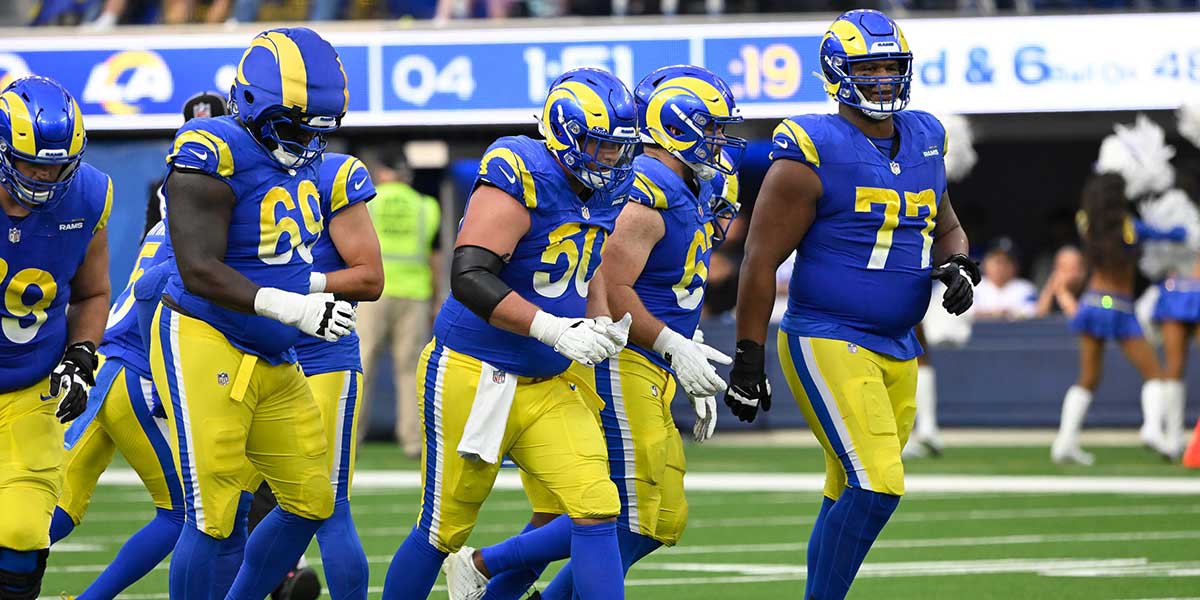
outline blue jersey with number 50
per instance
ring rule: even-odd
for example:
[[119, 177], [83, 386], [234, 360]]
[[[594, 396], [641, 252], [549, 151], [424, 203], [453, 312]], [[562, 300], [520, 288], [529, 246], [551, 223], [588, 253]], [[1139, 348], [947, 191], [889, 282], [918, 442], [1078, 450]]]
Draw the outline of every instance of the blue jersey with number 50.
[[138, 318], [134, 288], [146, 272], [170, 258], [166, 245], [166, 221], [160, 221], [147, 234], [142, 244], [126, 287], [118, 296], [111, 307], [102, 342], [98, 351], [110, 360], [119, 359], [131, 370], [140, 376], [149, 379], [151, 375], [147, 350], [148, 344], [143, 340]]
[[931, 292], [931, 249], [939, 202], [946, 190], [944, 161], [946, 133], [939, 121], [928, 113], [909, 110], [892, 116], [898, 135], [893, 159], [855, 126], [839, 115], [803, 115], [784, 120], [774, 131], [772, 160], [798, 160], [813, 169], [819, 177], [824, 191], [817, 203], [815, 220], [798, 247], [789, 290], [788, 307], [780, 327], [790, 334], [844, 340], [899, 359], [910, 359], [923, 352], [912, 330], [926, 312]]
[[0, 240], [0, 293], [5, 300], [0, 306], [0, 393], [26, 388], [46, 378], [60, 361], [68, 339], [66, 311], [71, 297], [71, 282], [85, 258], [89, 245], [96, 233], [105, 227], [111, 209], [113, 192], [109, 177], [88, 164], [82, 164], [58, 206], [49, 211], [32, 213], [22, 218], [13, 218], [0, 211], [0, 226], [8, 237]]
[[[499, 277], [517, 293], [546, 312], [561, 317], [581, 317], [585, 316], [588, 285], [600, 263], [601, 249], [622, 208], [632, 182], [628, 181], [613, 192], [594, 192], [585, 202], [572, 190], [569, 177], [541, 141], [520, 136], [501, 138], [491, 145], [481, 161], [475, 185], [491, 185], [510, 195], [528, 209], [531, 228], [517, 244]], [[502, 330], [487, 323], [450, 294], [441, 308], [435, 321], [434, 334], [447, 347], [485, 362], [499, 369], [524, 376], [543, 377], [555, 375], [566, 370], [571, 361], [535, 339]]]
[[[230, 220], [224, 262], [256, 284], [307, 295], [313, 259], [311, 249], [322, 232], [323, 224], [317, 187], [319, 162], [296, 169], [284, 169], [233, 116], [192, 119], [179, 129], [167, 161], [173, 170], [198, 172], [220, 180], [231, 188], [236, 199]], [[186, 290], [179, 275], [175, 272], [167, 282], [166, 293], [185, 313], [206, 322], [221, 332], [236, 348], [259, 356], [274, 364], [295, 361], [295, 354], [292, 348], [302, 334], [295, 328], [265, 317], [229, 310]], [[188, 235], [207, 235], [205, 231], [188, 231]]]
[[[660, 211], [664, 225], [664, 234], [651, 251], [633, 288], [648, 312], [674, 331], [687, 338], [692, 337], [699, 322], [708, 274], [714, 228], [709, 202], [713, 192], [709, 181], [697, 181], [697, 191], [691, 190], [686, 181], [657, 159], [644, 154], [634, 159], [635, 178], [629, 199]], [[629, 348], [643, 355], [657, 365], [669, 371], [671, 366], [657, 352], [642, 348], [631, 342]]]

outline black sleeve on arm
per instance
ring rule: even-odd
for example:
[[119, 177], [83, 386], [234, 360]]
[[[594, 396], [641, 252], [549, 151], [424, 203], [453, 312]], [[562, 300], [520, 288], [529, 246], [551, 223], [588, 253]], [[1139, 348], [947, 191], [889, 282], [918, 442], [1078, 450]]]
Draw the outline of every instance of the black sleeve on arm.
[[465, 245], [456, 248], [453, 255], [451, 270], [451, 294], [482, 319], [488, 321], [494, 309], [512, 290], [498, 275], [505, 266], [505, 260], [490, 250], [479, 246]]

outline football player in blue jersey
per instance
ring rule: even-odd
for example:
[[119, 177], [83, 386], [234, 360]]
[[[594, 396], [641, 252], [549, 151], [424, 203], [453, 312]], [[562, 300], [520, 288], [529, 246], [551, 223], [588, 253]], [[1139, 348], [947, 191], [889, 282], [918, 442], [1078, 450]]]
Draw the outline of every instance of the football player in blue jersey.
[[14, 81], [0, 93], [0, 208], [8, 240], [0, 243], [0, 283], [7, 299], [0, 311], [0, 592], [0, 599], [30, 599], [38, 597], [48, 555], [50, 523], [62, 485], [64, 424], [84, 412], [97, 365], [96, 349], [104, 330], [110, 292], [106, 224], [112, 207], [113, 187], [108, 176], [81, 161], [87, 138], [78, 104], [60, 84], [43, 77], [27, 77]]
[[333, 342], [354, 330], [354, 307], [328, 293], [309, 293], [313, 246], [324, 228], [317, 185], [325, 135], [337, 129], [349, 103], [346, 79], [336, 50], [316, 33], [306, 28], [271, 29], [256, 36], [241, 58], [230, 95], [230, 116], [191, 120], [176, 134], [165, 185], [170, 243], [177, 268], [168, 278], [151, 336], [151, 372], [168, 414], [173, 455], [183, 488], [187, 521], [173, 552], [170, 574], [171, 598], [207, 598], [220, 558], [240, 535], [239, 504], [250, 479], [264, 477], [281, 503], [245, 542], [245, 556], [227, 598], [264, 598], [294, 565], [317, 529], [333, 512], [334, 494], [329, 482], [328, 453], [321, 413], [297, 363], [294, 346], [304, 334]]
[[820, 45], [820, 61], [827, 91], [839, 102], [837, 114], [803, 115], [784, 120], [774, 131], [772, 161], [753, 210], [736, 305], [737, 351], [725, 402], [740, 420], [753, 421], [758, 411], [770, 409], [771, 390], [764, 372], [764, 346], [774, 294], [776, 269], [793, 250], [797, 251], [777, 348], [789, 386], [825, 454], [827, 475], [823, 502], [809, 541], [806, 599], [843, 599], [874, 540], [895, 509], [905, 488], [901, 451], [912, 429], [915, 411], [916, 357], [922, 351], [912, 330], [925, 313], [931, 293], [931, 277], [948, 285], [942, 304], [955, 315], [970, 307], [979, 269], [967, 256], [969, 243], [946, 194], [945, 130], [935, 117], [921, 111], [906, 111], [912, 77], [912, 54], [896, 23], [875, 10], [852, 10], [837, 17]]
[[[358, 407], [361, 399], [362, 366], [357, 332], [332, 343], [315, 338], [304, 338], [296, 344], [297, 357], [322, 414], [331, 459], [330, 480], [335, 490], [334, 513], [316, 532], [330, 594], [337, 599], [366, 600], [368, 585], [368, 562], [350, 513], [349, 495], [356, 453]], [[313, 268], [309, 291], [333, 293], [341, 299], [356, 301], [375, 301], [382, 293], [384, 277], [379, 240], [365, 204], [377, 194], [365, 164], [353, 156], [327, 152], [323, 156], [318, 187], [328, 235], [322, 235], [313, 247]], [[320, 584], [312, 567], [297, 565], [271, 595], [277, 600], [315, 598], [320, 594]], [[249, 527], [252, 532], [258, 523], [278, 502], [265, 482], [256, 493], [249, 517]]]
[[[155, 288], [150, 297], [157, 297], [162, 288], [152, 283], [163, 278], [153, 275], [163, 270], [158, 265], [170, 266], [170, 257], [165, 247], [166, 224], [159, 220], [149, 226], [126, 286], [113, 303], [98, 352], [104, 361], [96, 375], [97, 384], [90, 390], [87, 410], [72, 423], [66, 434], [67, 457], [64, 469], [62, 493], [58, 500], [49, 532], [52, 545], [67, 536], [83, 519], [100, 475], [109, 465], [118, 449], [142, 480], [156, 507], [156, 516], [125, 543], [111, 562], [77, 600], [111, 599], [158, 565], [173, 549], [184, 521], [183, 495], [167, 438], [165, 414], [151, 384], [147, 338], [143, 338], [135, 305], [135, 284]], [[206, 105], [205, 116], [222, 115], [225, 100], [210, 92], [191, 97], [183, 107], [185, 123], [195, 115], [194, 107]], [[147, 214], [162, 214], [159, 193], [150, 199]], [[149, 272], [151, 276], [144, 282], [141, 278]]]
[[[731, 358], [693, 339], [699, 322], [710, 257], [719, 225], [722, 233], [729, 223], [719, 223], [713, 209], [715, 176], [720, 175], [722, 220], [731, 217], [725, 185], [738, 169], [746, 141], [727, 135], [725, 128], [742, 120], [729, 86], [709, 70], [687, 65], [663, 67], [646, 76], [634, 90], [645, 152], [634, 160], [634, 187], [605, 248], [601, 269], [610, 310], [634, 316], [628, 346], [620, 354], [593, 367], [571, 366], [589, 403], [598, 408], [608, 450], [609, 471], [622, 503], [617, 528], [623, 570], [661, 545], [675, 546], [686, 524], [688, 510], [683, 487], [685, 467], [683, 444], [669, 407], [678, 381], [697, 411], [696, 442], [709, 438], [715, 426], [715, 395], [726, 386], [709, 361], [729, 364]], [[476, 573], [492, 572], [486, 591], [460, 596], [466, 599], [518, 599], [551, 560], [530, 564], [529, 559], [554, 536], [561, 551], [571, 550], [564, 518], [532, 531], [563, 513], [551, 493], [523, 471], [525, 488], [535, 513], [526, 533], [473, 553], [474, 569], [454, 569], [448, 584], [452, 592], [462, 586], [453, 577], [484, 582]], [[542, 599], [570, 600], [576, 561], [572, 561], [541, 594]]]
[[[572, 361], [591, 367], [623, 349], [630, 324], [628, 315], [615, 324], [609, 316], [603, 277], [597, 273], [603, 244], [614, 225], [631, 187], [633, 154], [638, 143], [636, 105], [628, 89], [613, 74], [593, 69], [575, 69], [560, 76], [550, 87], [539, 123], [544, 141], [521, 136], [500, 138], [485, 152], [458, 236], [451, 269], [451, 293], [435, 318], [434, 339], [424, 350], [417, 369], [427, 446], [422, 454], [424, 494], [419, 521], [397, 552], [388, 570], [383, 598], [427, 598], [440, 565], [466, 542], [506, 454], [549, 491], [568, 516], [570, 553], [579, 560], [574, 587], [581, 598], [610, 600], [624, 597], [615, 519], [619, 512], [618, 494], [608, 474], [603, 437], [589, 408], [567, 372]], [[447, 567], [472, 568], [470, 552], [456, 554]]]

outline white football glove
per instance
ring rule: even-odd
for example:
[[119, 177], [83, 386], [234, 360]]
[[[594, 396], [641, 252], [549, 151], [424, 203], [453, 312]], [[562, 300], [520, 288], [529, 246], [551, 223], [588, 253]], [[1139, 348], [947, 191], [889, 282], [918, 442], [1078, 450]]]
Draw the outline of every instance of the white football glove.
[[531, 323], [529, 335], [550, 346], [561, 355], [586, 366], [591, 367], [619, 352], [617, 345], [604, 334], [597, 332], [596, 320], [587, 318], [568, 318], [558, 317], [539, 310]]
[[614, 323], [609, 316], [599, 316], [594, 319], [596, 332], [604, 335], [617, 346], [617, 351], [610, 358], [621, 352], [627, 345], [629, 332], [632, 320], [632, 315], [627, 312], [620, 321]]
[[688, 396], [689, 401], [691, 402], [697, 416], [693, 429], [693, 438], [697, 443], [702, 443], [713, 436], [715, 430], [717, 419], [715, 396], [696, 397]]
[[670, 363], [681, 386], [689, 397], [701, 398], [714, 395], [726, 389], [726, 384], [709, 361], [713, 361], [722, 364], [732, 364], [732, 358], [704, 344], [692, 341], [675, 332], [668, 327], [664, 327], [658, 336], [653, 346], [653, 350], [659, 353]]
[[316, 293], [305, 295], [263, 286], [256, 295], [254, 305], [256, 313], [294, 327], [309, 335], [332, 342], [353, 332], [355, 328], [356, 313], [354, 308], [349, 302], [336, 300], [332, 294], [324, 293]]
[[[689, 400], [692, 404], [697, 416], [693, 429], [693, 439], [698, 443], [702, 443], [713, 436], [717, 420], [717, 413], [715, 409], [715, 396], [711, 396], [694, 398], [689, 396]], [[697, 328], [692, 337], [692, 341], [701, 345], [706, 337], [701, 329]]]

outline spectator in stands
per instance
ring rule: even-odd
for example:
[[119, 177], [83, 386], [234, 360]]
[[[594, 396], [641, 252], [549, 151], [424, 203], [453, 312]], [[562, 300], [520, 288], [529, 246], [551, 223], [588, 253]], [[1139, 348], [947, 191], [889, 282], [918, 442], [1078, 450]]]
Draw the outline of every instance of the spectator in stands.
[[[309, 8], [308, 21], [326, 21], [340, 19], [347, 3], [342, 0], [309, 0]], [[256, 21], [262, 4], [262, 0], [234, 0], [232, 21], [247, 23]], [[217, 1], [226, 3], [230, 0], [217, 0]]]
[[1081, 293], [1086, 282], [1087, 268], [1082, 252], [1076, 246], [1063, 246], [1055, 254], [1053, 271], [1047, 280], [1038, 298], [1035, 313], [1036, 317], [1044, 317], [1057, 312], [1069, 317], [1073, 317], [1077, 309], [1077, 300]]
[[1018, 278], [1018, 268], [1011, 240], [1002, 237], [985, 256], [983, 263], [983, 281], [976, 287], [974, 305], [972, 309], [975, 319], [1011, 320], [1031, 318], [1035, 313], [1038, 290], [1029, 280]]
[[[422, 445], [421, 422], [416, 394], [415, 372], [420, 351], [428, 336], [440, 279], [439, 232], [441, 219], [439, 202], [411, 188], [411, 172], [401, 151], [391, 156], [365, 159], [378, 195], [367, 205], [378, 234], [382, 251], [385, 280], [383, 295], [378, 301], [358, 305], [358, 327], [365, 369], [376, 364], [386, 346], [392, 356], [396, 413], [396, 438], [406, 455], [412, 458], [419, 457]], [[360, 408], [360, 439], [367, 435], [371, 406], [379, 401], [379, 394], [369, 389]]]

